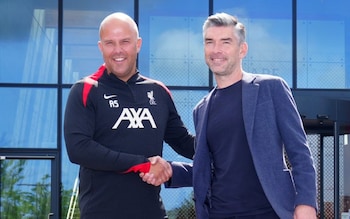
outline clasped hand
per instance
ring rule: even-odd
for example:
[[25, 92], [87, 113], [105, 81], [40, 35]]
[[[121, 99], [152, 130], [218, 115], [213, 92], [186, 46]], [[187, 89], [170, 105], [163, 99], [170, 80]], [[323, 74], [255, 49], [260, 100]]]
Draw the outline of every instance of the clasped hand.
[[172, 175], [172, 169], [170, 164], [160, 156], [156, 156], [148, 158], [151, 163], [150, 171], [147, 173], [141, 173], [139, 174], [143, 181], [149, 184], [156, 186], [158, 186], [165, 182], [169, 180]]

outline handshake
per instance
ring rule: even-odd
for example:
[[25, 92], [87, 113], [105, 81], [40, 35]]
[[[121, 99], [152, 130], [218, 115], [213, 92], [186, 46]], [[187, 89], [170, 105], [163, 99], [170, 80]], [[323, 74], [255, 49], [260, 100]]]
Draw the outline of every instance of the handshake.
[[139, 175], [142, 179], [145, 182], [152, 185], [157, 186], [158, 186], [167, 181], [172, 177], [172, 168], [170, 164], [160, 156], [156, 156], [148, 158], [151, 164], [150, 171], [147, 173], [142, 173], [142, 171]]

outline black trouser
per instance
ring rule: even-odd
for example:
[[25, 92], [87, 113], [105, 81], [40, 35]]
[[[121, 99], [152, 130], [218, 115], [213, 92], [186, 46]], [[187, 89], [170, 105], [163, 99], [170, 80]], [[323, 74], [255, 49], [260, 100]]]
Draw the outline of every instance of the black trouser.
[[237, 216], [225, 218], [210, 218], [213, 219], [280, 219], [278, 215], [276, 214], [274, 210], [271, 210], [271, 211], [256, 215], [241, 216]]

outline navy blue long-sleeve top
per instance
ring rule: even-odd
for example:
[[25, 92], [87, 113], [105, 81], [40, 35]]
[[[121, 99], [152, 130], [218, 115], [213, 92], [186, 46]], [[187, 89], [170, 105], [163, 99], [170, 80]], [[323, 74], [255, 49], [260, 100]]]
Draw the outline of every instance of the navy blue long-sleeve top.
[[160, 197], [160, 186], [156, 187], [143, 182], [138, 175], [138, 170], [143, 171], [141, 167], [148, 163], [148, 157], [162, 155], [163, 141], [167, 143], [178, 153], [188, 158], [192, 158], [194, 151], [194, 138], [185, 127], [178, 114], [169, 91], [164, 85], [157, 81], [149, 79], [137, 73], [126, 82], [119, 79], [112, 74], [108, 74], [103, 64], [96, 73], [74, 84], [69, 95], [66, 107], [64, 122], [64, 133], [68, 155], [72, 163], [80, 164], [80, 211], [83, 218], [116, 218], [116, 214], [121, 218], [164, 218], [165, 212]]

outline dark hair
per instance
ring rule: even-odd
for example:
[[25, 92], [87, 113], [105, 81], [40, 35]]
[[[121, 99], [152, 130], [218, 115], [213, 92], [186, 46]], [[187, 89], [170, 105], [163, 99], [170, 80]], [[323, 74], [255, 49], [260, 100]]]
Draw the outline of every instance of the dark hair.
[[234, 27], [234, 33], [238, 39], [239, 43], [245, 42], [246, 40], [246, 33], [245, 26], [241, 23], [239, 22], [237, 18], [233, 16], [226, 13], [216, 13], [216, 14], [209, 16], [205, 22], [204, 21], [203, 30], [203, 38], [207, 29], [207, 28], [211, 27], [226, 26], [230, 26]]

